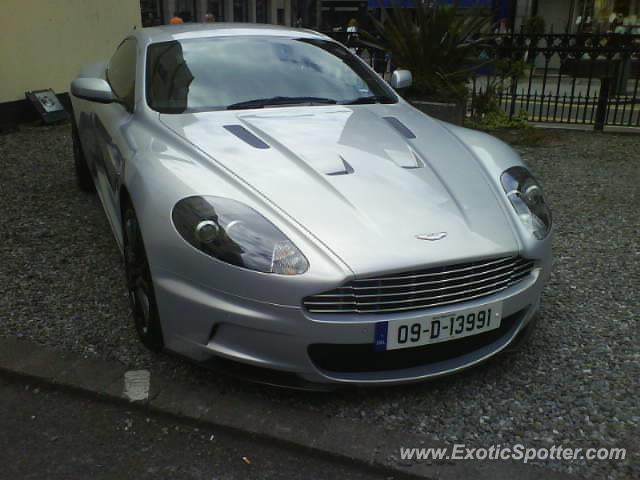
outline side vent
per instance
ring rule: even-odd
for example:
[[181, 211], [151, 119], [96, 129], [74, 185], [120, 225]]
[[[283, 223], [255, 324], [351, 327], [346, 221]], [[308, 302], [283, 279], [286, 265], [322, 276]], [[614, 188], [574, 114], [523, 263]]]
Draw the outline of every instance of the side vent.
[[266, 149], [270, 148], [269, 145], [241, 125], [225, 125], [224, 128], [231, 133], [248, 144], [255, 148], [262, 149]]
[[384, 121], [385, 120], [402, 135], [407, 138], [412, 139], [416, 138], [415, 134], [405, 125], [401, 121], [394, 117], [383, 117]]
[[345, 159], [340, 156], [340, 158], [343, 164], [344, 168], [344, 170], [343, 170], [327, 173], [327, 175], [331, 176], [344, 175], [348, 175], [354, 173], [354, 169], [353, 168]]

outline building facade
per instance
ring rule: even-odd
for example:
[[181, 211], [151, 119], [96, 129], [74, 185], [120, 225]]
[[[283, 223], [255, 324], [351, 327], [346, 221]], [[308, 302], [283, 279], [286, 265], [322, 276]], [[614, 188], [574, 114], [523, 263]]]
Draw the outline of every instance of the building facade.
[[546, 33], [552, 32], [557, 33], [598, 32], [636, 33], [640, 35], [640, 0], [517, 0], [515, 26], [517, 32], [528, 18], [537, 16], [544, 19]]
[[[325, 31], [330, 31], [340, 27], [345, 27], [351, 19], [356, 19], [364, 28], [368, 26], [370, 14], [376, 14], [383, 7], [389, 7], [399, 4], [411, 9], [412, 0], [140, 0], [141, 14], [144, 26], [167, 24], [173, 15], [177, 14], [186, 22], [205, 22], [207, 14], [212, 14], [217, 22], [243, 22], [276, 24], [290, 26], [300, 26]], [[514, 19], [517, 0], [458, 0], [461, 8], [480, 8], [492, 10], [497, 21], [503, 18]], [[429, 1], [435, 3], [451, 4], [454, 0], [414, 0], [418, 1]]]
[[206, 14], [212, 14], [216, 22], [238, 22], [267, 23], [294, 26], [300, 17], [306, 17], [306, 25], [316, 11], [315, 1], [305, 0], [140, 0], [141, 15], [144, 26], [149, 26], [168, 23], [171, 17], [176, 14], [186, 22], [204, 22]]

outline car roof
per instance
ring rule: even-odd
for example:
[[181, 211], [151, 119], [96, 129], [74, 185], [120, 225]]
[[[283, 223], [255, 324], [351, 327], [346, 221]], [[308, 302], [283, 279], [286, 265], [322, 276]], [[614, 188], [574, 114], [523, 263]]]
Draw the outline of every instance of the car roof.
[[242, 23], [188, 23], [186, 24], [157, 26], [144, 28], [136, 30], [133, 34], [143, 43], [150, 43], [199, 38], [226, 36], [264, 36], [298, 38], [305, 38], [330, 39], [324, 35], [311, 30], [264, 24]]

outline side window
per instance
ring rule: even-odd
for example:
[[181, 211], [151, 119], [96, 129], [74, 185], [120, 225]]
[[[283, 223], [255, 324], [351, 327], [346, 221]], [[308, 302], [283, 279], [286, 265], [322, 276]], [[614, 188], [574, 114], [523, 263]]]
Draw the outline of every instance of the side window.
[[130, 38], [124, 41], [118, 48], [110, 60], [106, 75], [109, 83], [115, 95], [124, 102], [128, 110], [132, 110], [135, 99], [136, 56], [136, 39]]

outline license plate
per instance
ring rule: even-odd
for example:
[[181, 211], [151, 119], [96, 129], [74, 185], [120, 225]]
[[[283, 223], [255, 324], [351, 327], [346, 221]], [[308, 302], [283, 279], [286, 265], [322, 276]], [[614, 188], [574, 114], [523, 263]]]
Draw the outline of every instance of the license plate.
[[461, 310], [453, 312], [404, 321], [381, 322], [376, 324], [374, 348], [377, 351], [391, 350], [414, 347], [453, 340], [482, 333], [499, 328], [502, 316], [502, 303], [498, 302], [480, 307]]

